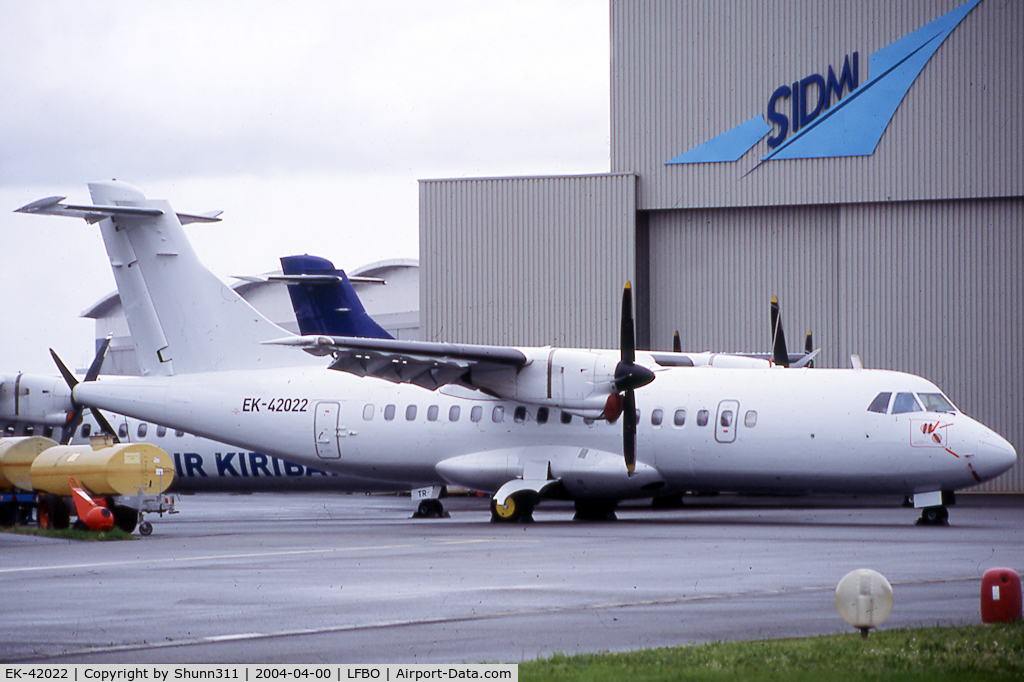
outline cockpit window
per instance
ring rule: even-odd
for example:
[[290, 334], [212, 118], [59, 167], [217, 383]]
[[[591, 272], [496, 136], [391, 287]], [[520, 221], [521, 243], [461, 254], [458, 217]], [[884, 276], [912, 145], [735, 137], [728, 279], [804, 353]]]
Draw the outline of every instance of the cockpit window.
[[891, 392], [882, 392], [875, 397], [869, 406], [867, 411], [884, 414], [886, 413], [891, 396]]
[[931, 412], [956, 413], [956, 409], [948, 399], [942, 393], [920, 393], [918, 396], [924, 406], [926, 411]]
[[898, 393], [894, 401], [892, 413], [897, 414], [923, 411], [917, 400], [912, 393]]

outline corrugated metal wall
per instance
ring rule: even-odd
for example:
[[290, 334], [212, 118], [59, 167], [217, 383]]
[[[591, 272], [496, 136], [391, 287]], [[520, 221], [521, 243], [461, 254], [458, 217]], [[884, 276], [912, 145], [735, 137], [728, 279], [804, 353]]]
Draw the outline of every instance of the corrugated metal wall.
[[697, 350], [768, 352], [771, 346], [769, 307], [772, 294], [779, 297], [788, 347], [795, 352], [803, 348], [806, 330], [816, 331], [815, 344], [823, 348], [822, 363], [835, 367], [840, 358], [835, 339], [826, 337], [838, 328], [837, 292], [839, 207], [802, 207], [765, 209], [703, 209], [654, 212], [650, 218], [651, 341], [654, 348], [670, 349], [673, 332], [678, 329], [685, 349]]
[[768, 100], [777, 87], [842, 64], [845, 56], [859, 51], [861, 80], [867, 79], [869, 54], [963, 4], [964, 0], [822, 2], [818, 0], [768, 0], [758, 3], [719, 2], [715, 0], [611, 0], [612, 59], [611, 171], [635, 173], [642, 178], [637, 204], [644, 209], [863, 202], [1024, 195], [1024, 107], [1021, 86], [1024, 80], [1024, 3], [983, 0], [941, 46], [911, 88], [871, 157], [771, 161], [750, 172], [769, 149], [764, 139], [736, 163], [665, 165], [666, 161], [767, 110]]
[[617, 342], [620, 293], [625, 280], [635, 278], [636, 177], [630, 174], [567, 177], [420, 181], [421, 310], [424, 339], [456, 342], [603, 347]]
[[[1024, 199], [998, 199], [750, 209], [702, 209], [654, 212], [650, 218], [651, 329], [655, 348], [669, 348], [673, 330], [679, 328], [685, 349], [765, 350], [770, 346], [768, 303], [772, 294], [779, 295], [789, 348], [800, 349], [806, 328], [813, 328], [822, 366], [847, 367], [850, 354], [859, 354], [867, 367], [894, 369], [924, 376], [939, 385], [961, 409], [999, 432], [1024, 453], [1024, 420], [1021, 416], [1024, 380], [1024, 245]], [[991, 491], [1024, 491], [1024, 460], [1009, 473], [979, 489]]]

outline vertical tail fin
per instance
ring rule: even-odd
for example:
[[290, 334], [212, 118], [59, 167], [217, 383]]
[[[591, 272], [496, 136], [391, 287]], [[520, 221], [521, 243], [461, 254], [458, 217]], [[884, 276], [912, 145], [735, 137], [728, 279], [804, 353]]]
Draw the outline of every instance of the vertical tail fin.
[[288, 288], [301, 335], [342, 336], [389, 339], [394, 338], [369, 316], [344, 271], [337, 270], [329, 260], [314, 256], [301, 255], [280, 258], [284, 275], [321, 275], [336, 279], [329, 281], [310, 280], [289, 282]]
[[302, 365], [315, 359], [261, 343], [290, 334], [267, 319], [200, 263], [182, 227], [183, 222], [214, 221], [214, 216], [176, 214], [167, 201], [147, 200], [141, 190], [117, 181], [89, 184], [93, 205], [68, 205], [56, 196], [25, 205], [19, 212], [80, 217], [91, 223], [99, 223], [141, 368], [144, 375], [165, 375], [237, 369]]

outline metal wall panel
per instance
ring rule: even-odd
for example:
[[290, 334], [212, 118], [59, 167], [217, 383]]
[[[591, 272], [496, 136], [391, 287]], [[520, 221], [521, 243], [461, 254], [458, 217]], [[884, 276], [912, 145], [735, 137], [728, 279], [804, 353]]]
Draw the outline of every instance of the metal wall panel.
[[455, 342], [602, 347], [617, 347], [619, 302], [624, 281], [635, 277], [636, 176], [624, 174], [545, 178], [523, 178], [420, 181], [420, 224], [421, 310], [424, 339]]
[[768, 352], [771, 347], [770, 298], [778, 295], [788, 347], [795, 352], [803, 348], [805, 332], [815, 331], [815, 345], [823, 347], [819, 364], [835, 367], [841, 357], [834, 338], [829, 338], [837, 329], [837, 260], [839, 208], [819, 206], [764, 209], [703, 209], [655, 212], [650, 215], [651, 301], [651, 336], [654, 348], [670, 349], [673, 332], [679, 329], [683, 347], [691, 350], [746, 351]]
[[778, 161], [756, 165], [769, 148], [763, 139], [737, 163], [665, 165], [666, 161], [767, 110], [768, 99], [777, 87], [842, 64], [846, 55], [859, 52], [861, 81], [867, 79], [869, 54], [963, 4], [965, 0], [926, 0], [910, 3], [869, 0], [838, 2], [771, 0], [757, 4], [691, 0], [611, 0], [612, 63], [612, 172], [634, 172], [642, 178], [637, 202], [641, 209], [863, 202], [1023, 195], [1024, 191], [1024, 45], [1024, 3], [983, 0], [941, 46], [909, 90], [872, 156]]

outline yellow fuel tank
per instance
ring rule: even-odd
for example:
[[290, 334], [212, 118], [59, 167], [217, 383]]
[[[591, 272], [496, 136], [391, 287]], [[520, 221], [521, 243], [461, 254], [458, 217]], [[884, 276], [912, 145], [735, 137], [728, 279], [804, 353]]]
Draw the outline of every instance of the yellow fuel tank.
[[58, 446], [50, 448], [37, 456], [30, 469], [31, 482], [34, 489], [60, 495], [71, 495], [68, 478], [75, 478], [80, 485], [93, 495], [133, 495], [141, 492], [148, 495], [164, 493], [174, 480], [174, 470], [171, 457], [159, 447], [147, 443], [127, 444], [113, 444], [99, 440], [90, 445]]
[[15, 488], [26, 491], [33, 491], [30, 474], [30, 467], [39, 454], [48, 449], [58, 445], [54, 440], [39, 436], [29, 436], [27, 437], [18, 437], [0, 438], [0, 490], [10, 490]]

